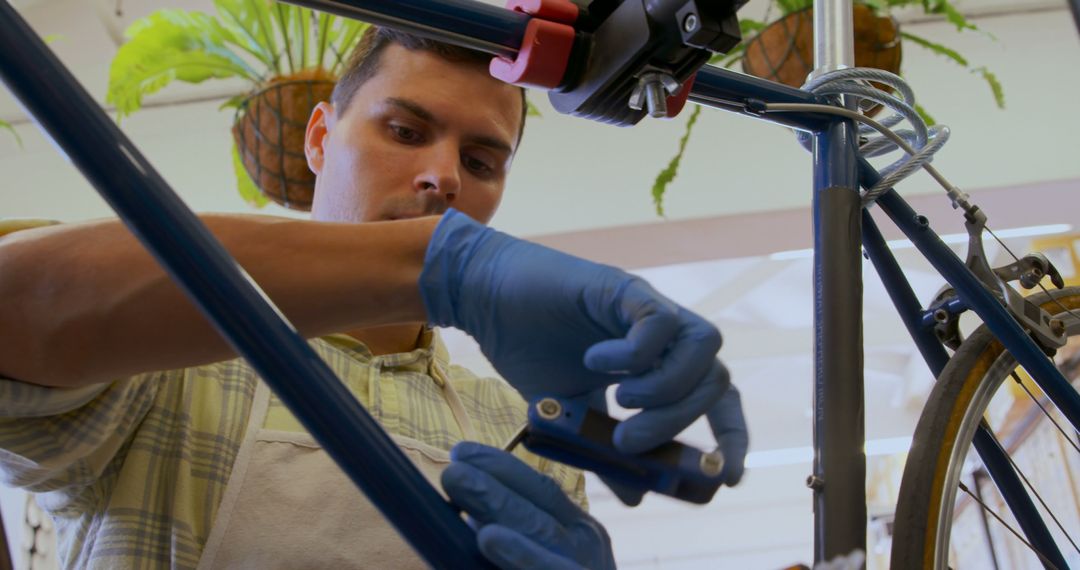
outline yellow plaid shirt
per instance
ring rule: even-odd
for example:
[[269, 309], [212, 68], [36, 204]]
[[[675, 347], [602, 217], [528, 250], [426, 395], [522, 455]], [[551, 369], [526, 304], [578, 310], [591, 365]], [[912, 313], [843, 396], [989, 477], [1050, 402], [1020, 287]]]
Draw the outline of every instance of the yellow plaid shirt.
[[[3, 483], [37, 493], [38, 502], [56, 521], [61, 559], [66, 568], [95, 569], [192, 568], [197, 564], [216, 515], [247, 422], [258, 376], [245, 361], [238, 359], [199, 367], [143, 374], [111, 383], [75, 389], [51, 389], [0, 378], [0, 473]], [[420, 348], [407, 353], [374, 356], [361, 342], [340, 334], [310, 341], [313, 347], [386, 430], [447, 450], [464, 437], [432, 372], [433, 363], [441, 367], [457, 392], [481, 443], [501, 446], [525, 420], [525, 404], [516, 391], [501, 379], [479, 378], [463, 368], [449, 364], [446, 351], [434, 332], [423, 337]], [[574, 501], [585, 507], [584, 482], [581, 472], [519, 450], [517, 455], [556, 480]], [[304, 431], [292, 414], [274, 396], [264, 425], [267, 429]]]

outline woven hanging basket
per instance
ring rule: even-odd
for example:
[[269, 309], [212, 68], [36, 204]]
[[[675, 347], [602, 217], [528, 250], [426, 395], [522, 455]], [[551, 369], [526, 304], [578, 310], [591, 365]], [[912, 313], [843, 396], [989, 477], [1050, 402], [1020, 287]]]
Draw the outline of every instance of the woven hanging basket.
[[[796, 87], [801, 87], [814, 67], [813, 22], [812, 8], [792, 13], [772, 23], [748, 42], [742, 61], [743, 69], [748, 74]], [[894, 18], [877, 16], [867, 5], [855, 4], [853, 8], [855, 63], [856, 67], [870, 67], [898, 73], [901, 62], [901, 46], [899, 28]]]
[[267, 86], [253, 93], [242, 102], [237, 112], [232, 131], [244, 167], [259, 190], [275, 203], [291, 209], [309, 211], [312, 205], [315, 177], [308, 167], [304, 150], [304, 140], [308, 120], [315, 106], [321, 101], [329, 101], [335, 82], [323, 70], [311, 70], [272, 80]]

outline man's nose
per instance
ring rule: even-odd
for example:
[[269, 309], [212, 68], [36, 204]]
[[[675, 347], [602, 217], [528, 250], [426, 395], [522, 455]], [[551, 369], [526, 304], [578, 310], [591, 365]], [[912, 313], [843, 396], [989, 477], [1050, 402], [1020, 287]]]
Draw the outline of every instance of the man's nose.
[[450, 145], [439, 145], [430, 149], [423, 158], [420, 171], [415, 180], [414, 186], [417, 191], [437, 194], [441, 196], [449, 203], [453, 201], [461, 191], [461, 185], [460, 158], [458, 149]]

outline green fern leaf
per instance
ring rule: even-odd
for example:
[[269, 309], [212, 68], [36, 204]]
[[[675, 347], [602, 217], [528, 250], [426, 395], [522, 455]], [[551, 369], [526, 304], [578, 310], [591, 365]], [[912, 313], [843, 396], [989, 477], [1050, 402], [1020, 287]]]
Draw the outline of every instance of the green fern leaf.
[[301, 69], [306, 69], [313, 66], [313, 62], [310, 59], [310, 50], [312, 31], [312, 14], [311, 10], [304, 8], [296, 7], [293, 12], [293, 32], [297, 50], [297, 60]]
[[658, 174], [654, 182], [652, 189], [652, 196], [656, 211], [658, 216], [664, 216], [663, 199], [668, 185], [675, 179], [691, 133], [701, 111], [702, 106], [696, 106], [688, 119], [684, 133], [680, 141], [678, 150], [669, 163], [667, 167]]
[[941, 44], [936, 43], [919, 36], [914, 35], [907, 32], [901, 32], [901, 36], [905, 39], [915, 43], [931, 51], [936, 54], [943, 56], [953, 61], [959, 65], [966, 68], [970, 65], [967, 60], [956, 51]]
[[271, 11], [273, 3], [268, 0], [213, 0], [223, 26], [233, 32], [237, 39], [237, 45], [260, 60], [272, 73], [280, 75], [282, 71], [279, 61], [281, 54], [278, 50], [277, 39], [277, 31]]
[[275, 32], [280, 32], [282, 42], [284, 58], [288, 65], [288, 70], [290, 74], [299, 71], [300, 67], [295, 60], [294, 46], [297, 39], [291, 36], [289, 25], [292, 20], [292, 13], [294, 10], [293, 6], [280, 2], [274, 2], [272, 5], [272, 10], [271, 14], [277, 27]]
[[236, 147], [235, 141], [232, 150], [232, 161], [238, 189], [240, 195], [247, 203], [255, 208], [261, 208], [268, 204], [269, 200], [258, 188], [243, 165], [237, 146]]
[[929, 13], [944, 15], [947, 21], [955, 26], [958, 32], [966, 29], [976, 31], [979, 29], [967, 20], [965, 16], [948, 0], [936, 0], [931, 6], [923, 8]]
[[252, 9], [253, 15], [258, 22], [258, 30], [260, 37], [265, 44], [269, 52], [273, 54], [274, 58], [272, 62], [275, 72], [280, 76], [283, 72], [279, 62], [281, 54], [278, 49], [272, 13], [273, 2], [269, 0], [246, 0], [246, 4]]
[[745, 39], [748, 35], [752, 35], [760, 32], [766, 28], [767, 24], [763, 22], [747, 18], [744, 18], [739, 21], [740, 32]]
[[333, 51], [337, 60], [333, 68], [333, 73], [337, 75], [346, 62], [353, 48], [359, 40], [362, 34], [369, 26], [369, 24], [349, 19], [342, 19], [339, 21], [340, 27], [336, 36], [336, 40], [332, 45]]
[[527, 104], [526, 115], [528, 117], [542, 117], [541, 111], [530, 101], [526, 98], [526, 106]]
[[708, 62], [708, 65], [718, 67], [727, 68], [736, 61], [740, 59], [744, 53], [746, 48], [746, 43], [741, 43], [726, 53], [713, 55]]
[[119, 49], [111, 64], [109, 84], [106, 101], [116, 106], [119, 117], [129, 115], [141, 107], [143, 97], [159, 90], [175, 80], [196, 83], [212, 78], [242, 77], [253, 82], [258, 82], [258, 74], [227, 46], [231, 33], [210, 16], [204, 13], [175, 10], [162, 10], [134, 23], [128, 30], [130, 40]]
[[813, 6], [813, 0], [775, 0], [776, 6], [780, 8], [782, 14], [787, 15]]
[[320, 66], [324, 66], [324, 58], [333, 39], [332, 34], [336, 33], [337, 28], [334, 25], [335, 16], [319, 12], [317, 21], [315, 43], [316, 54], [315, 56], [316, 64]]
[[222, 26], [233, 34], [233, 44], [250, 54], [261, 62], [268, 69], [276, 69], [276, 49], [267, 43], [267, 35], [263, 33], [262, 24], [252, 4], [253, 0], [213, 0]]
[[978, 74], [987, 82], [991, 89], [997, 106], [1000, 110], [1005, 108], [1005, 102], [1003, 88], [1001, 84], [994, 73], [990, 72], [986, 67], [972, 68], [972, 72]]
[[932, 126], [936, 124], [936, 121], [920, 104], [916, 103], [915, 106], [915, 110], [920, 116], [926, 124], [928, 126]]
[[218, 109], [219, 111], [227, 109], [239, 109], [243, 103], [250, 95], [249, 93], [241, 93], [231, 97], [221, 104]]

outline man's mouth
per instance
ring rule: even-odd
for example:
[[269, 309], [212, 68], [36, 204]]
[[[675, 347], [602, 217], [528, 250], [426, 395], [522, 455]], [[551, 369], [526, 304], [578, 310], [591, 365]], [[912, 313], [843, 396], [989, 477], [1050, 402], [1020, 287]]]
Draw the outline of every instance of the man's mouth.
[[439, 203], [432, 203], [429, 207], [417, 210], [403, 211], [399, 211], [384, 215], [383, 219], [392, 221], [395, 220], [402, 220], [443, 214], [448, 209], [447, 205]]

